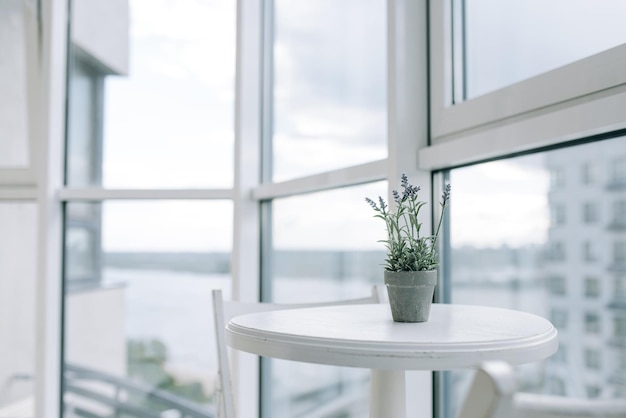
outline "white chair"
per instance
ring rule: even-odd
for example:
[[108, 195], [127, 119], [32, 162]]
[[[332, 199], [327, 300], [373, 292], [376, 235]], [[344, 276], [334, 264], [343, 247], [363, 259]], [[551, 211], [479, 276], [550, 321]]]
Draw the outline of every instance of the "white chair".
[[356, 304], [378, 303], [385, 300], [384, 289], [374, 285], [370, 296], [360, 298], [318, 303], [281, 304], [267, 303], [253, 303], [229, 301], [223, 301], [221, 289], [212, 291], [215, 328], [215, 337], [218, 359], [218, 367], [219, 383], [217, 405], [218, 418], [236, 418], [234, 397], [232, 388], [230, 368], [228, 356], [228, 349], [225, 339], [225, 326], [232, 317], [249, 313], [309, 307], [341, 305]]
[[626, 418], [626, 399], [585, 399], [517, 392], [517, 387], [511, 366], [503, 362], [489, 362], [483, 364], [476, 372], [468, 393], [461, 408], [458, 418], [598, 418]]

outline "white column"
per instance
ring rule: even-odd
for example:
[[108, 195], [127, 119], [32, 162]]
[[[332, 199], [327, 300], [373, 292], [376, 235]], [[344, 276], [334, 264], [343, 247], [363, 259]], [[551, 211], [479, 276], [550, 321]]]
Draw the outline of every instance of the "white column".
[[406, 418], [405, 371], [391, 370], [378, 370], [372, 369], [371, 374], [370, 399], [370, 418], [386, 418], [390, 417], [399, 418]]
[[[234, 226], [232, 268], [232, 295], [234, 300], [249, 301], [258, 301], [260, 290], [260, 250], [259, 246], [260, 234], [260, 216], [259, 203], [252, 198], [252, 190], [260, 183], [261, 139], [262, 119], [261, 110], [262, 76], [263, 2], [256, 0], [238, 0], [237, 5], [237, 56], [235, 134]], [[257, 417], [259, 413], [259, 366], [258, 357], [237, 351], [231, 351], [234, 362], [232, 373], [237, 413], [239, 417]]]
[[35, 81], [40, 90], [33, 108], [33, 121], [30, 125], [36, 151], [34, 165], [37, 169], [37, 195], [39, 212], [37, 309], [36, 346], [36, 405], [35, 416], [39, 418], [59, 417], [60, 408], [61, 304], [62, 300], [61, 283], [61, 233], [62, 219], [61, 206], [54, 193], [62, 186], [62, 162], [64, 135], [67, 23], [67, 0], [49, 0], [42, 2], [42, 36], [40, 73]]
[[[401, 174], [407, 174], [412, 183], [421, 186], [421, 194], [426, 202], [438, 202], [439, 196], [432, 196], [431, 177], [429, 170], [421, 170], [418, 164], [418, 151], [427, 146], [429, 141], [428, 84], [428, 9], [426, 0], [388, 0], [388, 159], [389, 201], [393, 201], [390, 190], [398, 187]], [[407, 417], [432, 417], [432, 372], [406, 372]], [[423, 226], [427, 231], [432, 228], [429, 216], [425, 216]]]

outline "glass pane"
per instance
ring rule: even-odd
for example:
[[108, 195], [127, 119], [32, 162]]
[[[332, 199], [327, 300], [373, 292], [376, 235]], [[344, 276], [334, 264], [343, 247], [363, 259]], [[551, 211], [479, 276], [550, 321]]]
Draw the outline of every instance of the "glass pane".
[[23, 416], [34, 416], [36, 325], [35, 314], [36, 310], [37, 246], [37, 206], [33, 203], [9, 203], [1, 202], [0, 207], [0, 279], [0, 343], [2, 350], [0, 363], [0, 417]]
[[66, 253], [67, 257], [65, 335], [65, 416], [150, 416], [168, 413], [183, 417], [185, 404], [200, 411], [208, 418], [213, 416], [217, 374], [217, 361], [213, 337], [211, 289], [222, 288], [226, 297], [230, 297], [230, 255], [232, 243], [232, 203], [227, 201], [193, 202], [167, 201], [128, 201], [99, 203], [68, 203], [66, 211]]
[[[125, 70], [115, 70], [96, 53], [85, 46], [81, 39], [73, 39], [81, 53], [76, 55], [73, 76], [83, 78], [71, 81], [71, 87], [88, 89], [89, 85], [80, 71], [80, 59], [90, 61], [101, 74], [89, 74], [104, 79], [101, 91], [73, 92], [72, 100], [80, 99], [86, 106], [71, 105], [70, 121], [80, 119], [80, 124], [70, 122], [70, 157], [80, 159], [68, 165], [77, 170], [76, 176], [85, 182], [83, 172], [90, 161], [98, 166], [98, 158], [103, 162], [101, 177], [104, 186], [114, 188], [203, 188], [230, 187], [233, 182], [235, 36], [235, 2], [228, 0], [196, 1], [130, 0], [130, 38], [126, 44], [114, 44], [124, 34], [116, 33], [100, 41], [110, 48], [128, 48], [130, 52], [128, 74], [122, 74]], [[94, 132], [88, 124], [90, 120], [102, 126], [96, 132], [96, 144], [86, 136]], [[86, 152], [89, 148], [100, 155], [91, 161]], [[106, 30], [114, 31], [118, 26], [111, 24]]]
[[386, 158], [386, 3], [382, 0], [352, 0], [339, 2], [331, 0], [307, 0], [301, 1], [275, 0], [274, 86], [273, 179], [277, 181]]
[[[277, 302], [308, 302], [338, 300], [369, 295], [372, 284], [382, 284], [383, 264], [385, 254], [383, 244], [376, 241], [385, 238], [384, 224], [373, 217], [373, 212], [363, 198], [386, 195], [386, 183], [381, 182], [361, 186], [275, 200], [273, 204], [273, 248], [270, 256], [271, 270], [271, 285], [273, 300]], [[265, 385], [264, 397], [271, 406], [271, 418], [301, 416], [306, 411], [313, 414], [316, 409], [331, 404], [342, 405], [341, 399], [351, 396], [363, 396], [359, 407], [338, 406], [333, 416], [356, 417], [367, 416], [369, 374], [367, 370], [316, 365], [278, 360], [271, 360], [271, 386]]]
[[28, 127], [27, 74], [27, 23], [26, 8], [23, 0], [5, 0], [0, 3], [0, 121], [0, 168], [24, 167], [28, 165]]
[[[613, 168], [626, 154], [626, 137], [450, 170], [453, 193], [449, 214], [451, 247], [443, 252], [450, 266], [451, 302], [505, 307], [534, 313], [550, 319], [558, 329], [560, 344], [557, 354], [543, 362], [521, 366], [516, 368], [521, 390], [574, 397], [624, 397], [626, 368], [618, 360], [626, 355], [626, 342], [618, 323], [626, 318], [625, 266], [626, 240], [621, 222], [621, 201], [626, 201], [626, 188], [621, 186]], [[449, 388], [454, 394], [446, 417], [453, 417], [471, 376], [471, 372], [455, 372], [447, 376]], [[590, 163], [598, 167], [593, 176], [588, 176]]]
[[465, 56], [466, 98], [472, 98], [515, 83], [617, 46], [626, 42], [626, 33], [623, 29], [623, 19], [626, 14], [626, 2], [619, 0], [529, 0], [513, 2], [505, 2], [498, 0], [465, 0]]

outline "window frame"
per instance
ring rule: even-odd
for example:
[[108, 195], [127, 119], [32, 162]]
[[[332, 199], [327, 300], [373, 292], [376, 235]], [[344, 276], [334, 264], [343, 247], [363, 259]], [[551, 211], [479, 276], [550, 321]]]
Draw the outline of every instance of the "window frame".
[[[458, 102], [461, 95], [454, 78], [464, 77], [457, 63], [463, 59], [463, 53], [454, 42], [459, 40], [463, 30], [453, 26], [454, 20], [462, 17], [463, 0], [429, 1], [430, 89], [430, 141], [428, 146], [419, 150], [418, 161], [420, 168], [434, 172], [437, 178], [443, 178], [453, 168], [600, 139], [626, 135], [626, 116], [619, 114], [626, 104], [626, 73], [620, 70], [626, 67], [626, 43], [559, 68], [466, 101]], [[438, 384], [435, 403], [439, 407], [437, 416], [441, 417], [448, 413], [444, 397], [449, 387], [443, 374]], [[444, 257], [443, 267], [442, 301], [450, 301], [450, 285]], [[562, 381], [554, 379], [555, 389], [564, 388]], [[562, 183], [559, 193], [566, 192], [570, 187]]]
[[[421, 185], [425, 196], [432, 196], [432, 182], [430, 170], [422, 170], [416, 162], [418, 150], [428, 144], [428, 121], [427, 2], [415, 2], [411, 0], [387, 0], [387, 137], [388, 141], [387, 158], [277, 182], [271, 181], [271, 114], [265, 114], [272, 106], [271, 45], [262, 29], [249, 26], [241, 34], [243, 38], [256, 30], [255, 39], [262, 39], [263, 55], [261, 59], [264, 75], [262, 83], [264, 95], [256, 101], [264, 106], [257, 111], [261, 116], [257, 130], [262, 136], [259, 154], [261, 161], [259, 169], [261, 179], [256, 186], [251, 187], [249, 199], [257, 204], [261, 246], [271, 245], [271, 206], [274, 199], [392, 179], [399, 179], [403, 172]], [[423, 386], [431, 386], [432, 372], [408, 372], [406, 381]], [[407, 408], [432, 408], [430, 393], [425, 393], [421, 396], [408, 400]], [[271, 11], [274, 3], [270, 0], [265, 0], [264, 24], [271, 28]], [[270, 264], [266, 257], [269, 252], [260, 247], [261, 265], [266, 266]], [[250, 369], [239, 375], [239, 381], [250, 381]], [[256, 0], [239, 0], [243, 7], [255, 7], [247, 4]], [[424, 230], [430, 230], [431, 224], [429, 219], [423, 223]], [[393, 185], [390, 184], [387, 193], [390, 199]], [[246, 391], [250, 396], [256, 396], [252, 392]]]
[[626, 72], [618, 70], [626, 67], [626, 43], [556, 69], [472, 99], [453, 104], [453, 51], [452, 21], [453, 0], [430, 1], [431, 97], [430, 101], [431, 123], [431, 147], [421, 150], [419, 158], [421, 166], [436, 170], [563, 143], [580, 138], [626, 129], [626, 121], [618, 109], [623, 109], [626, 104]]
[[[66, 189], [61, 182], [61, 162], [65, 93], [65, 70], [68, 0], [42, 3], [42, 72], [33, 75], [42, 90], [40, 122], [31, 147], [31, 161], [41, 162], [36, 168], [0, 170], [0, 186], [13, 186], [0, 189], [0, 199], [37, 199], [39, 206], [40, 233], [38, 250], [44, 261], [38, 268], [40, 287], [37, 296], [41, 306], [38, 313], [37, 388], [37, 416], [55, 416], [60, 409], [61, 296], [60, 213], [63, 202], [117, 199], [234, 199], [233, 272], [233, 295], [241, 300], [251, 300], [259, 295], [259, 241], [263, 220], [261, 206], [272, 198], [398, 177], [404, 172], [423, 183], [425, 195], [433, 195], [430, 172], [617, 131], [626, 131], [626, 121], [621, 110], [626, 107], [626, 74], [614, 74], [610, 69], [626, 67], [626, 44], [480, 97], [452, 106], [445, 102], [451, 87], [452, 69], [450, 59], [450, 10], [452, 0], [416, 2], [409, 0], [388, 0], [388, 159], [274, 184], [260, 184], [261, 131], [267, 127], [261, 119], [263, 81], [258, 78], [266, 69], [260, 59], [263, 47], [257, 36], [263, 25], [263, 3], [255, 0], [237, 0], [238, 41], [236, 99], [235, 182], [232, 189], [182, 190], [156, 190]], [[238, 363], [243, 393], [241, 404], [256, 407], [254, 393], [258, 393], [258, 381], [242, 373], [242, 363]], [[514, 97], [515, 108], [497, 110], [498, 104]], [[591, 68], [598, 77], [589, 77], [584, 71]], [[584, 74], [586, 82], [578, 83]]]

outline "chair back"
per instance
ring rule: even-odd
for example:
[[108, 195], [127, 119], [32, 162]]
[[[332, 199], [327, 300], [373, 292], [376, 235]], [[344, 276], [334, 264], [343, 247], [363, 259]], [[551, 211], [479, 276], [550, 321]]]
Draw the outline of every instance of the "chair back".
[[212, 291], [215, 328], [215, 337], [218, 360], [218, 374], [219, 384], [217, 409], [219, 418], [236, 418], [235, 405], [227, 346], [225, 336], [225, 327], [233, 317], [250, 313], [268, 311], [300, 308], [357, 304], [379, 303], [385, 300], [384, 289], [378, 286], [372, 286], [371, 295], [365, 297], [327, 302], [313, 303], [281, 304], [274, 303], [223, 301], [222, 291], [218, 289]]
[[502, 362], [486, 362], [477, 370], [467, 395], [458, 414], [458, 418], [626, 418], [626, 399], [620, 398], [609, 399], [603, 398], [588, 399], [517, 392], [517, 387], [512, 368], [509, 364]]

